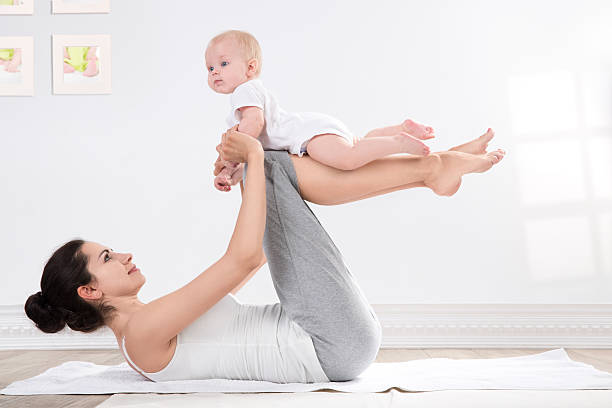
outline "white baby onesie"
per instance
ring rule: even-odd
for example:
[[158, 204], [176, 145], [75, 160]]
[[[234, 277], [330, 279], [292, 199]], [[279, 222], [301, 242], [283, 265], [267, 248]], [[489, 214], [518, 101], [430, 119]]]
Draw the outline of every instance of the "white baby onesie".
[[238, 86], [230, 96], [231, 111], [227, 118], [227, 127], [232, 127], [241, 121], [241, 112], [237, 109], [247, 106], [255, 106], [263, 109], [265, 124], [259, 139], [264, 150], [285, 150], [292, 154], [302, 156], [305, 151], [308, 141], [316, 135], [328, 133], [339, 135], [345, 138], [352, 143], [356, 140], [350, 130], [339, 120], [331, 116], [316, 112], [301, 112], [293, 113], [282, 110], [275, 98], [263, 85], [260, 79], [253, 79]]

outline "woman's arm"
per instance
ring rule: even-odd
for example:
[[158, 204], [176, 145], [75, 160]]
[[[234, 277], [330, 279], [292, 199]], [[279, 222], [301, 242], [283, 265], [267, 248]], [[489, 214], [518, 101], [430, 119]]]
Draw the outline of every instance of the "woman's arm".
[[259, 265], [254, 268], [230, 293], [234, 295], [253, 277], [256, 272], [258, 272], [261, 267], [267, 263], [267, 259], [262, 250], [261, 259]]
[[[263, 160], [263, 149], [259, 152], [255, 153], [255, 160], [248, 161], [246, 178], [247, 178], [245, 190], [235, 229], [230, 240], [226, 254], [239, 261], [245, 262], [253, 264], [259, 262], [259, 253], [263, 245], [263, 238], [265, 226], [266, 212], [265, 182]], [[253, 175], [254, 180], [250, 180], [251, 175]]]
[[[261, 267], [267, 263], [267, 259], [264, 252], [262, 247], [260, 254], [260, 261], [258, 265], [243, 279], [241, 283], [230, 292], [235, 295], [239, 291], [254, 275]], [[241, 195], [244, 197], [244, 187], [242, 179], [240, 182]]]
[[265, 180], [263, 162], [263, 151], [259, 142], [250, 136], [230, 131], [221, 144], [217, 148], [223, 159], [248, 163], [245, 191], [234, 230], [226, 252], [220, 259], [190, 282], [177, 290], [147, 304], [132, 318], [124, 335], [131, 337], [132, 341], [147, 345], [146, 350], [134, 351], [134, 358], [137, 363], [139, 353], [155, 353], [167, 349], [169, 342], [187, 326], [213, 306], [241, 282], [262, 261], [259, 257], [263, 242], [266, 214]]

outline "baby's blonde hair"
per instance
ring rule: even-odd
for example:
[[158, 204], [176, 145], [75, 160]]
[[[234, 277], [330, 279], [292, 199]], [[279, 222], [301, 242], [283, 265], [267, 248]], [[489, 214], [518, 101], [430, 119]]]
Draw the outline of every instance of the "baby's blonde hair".
[[210, 40], [208, 44], [207, 49], [218, 42], [225, 39], [233, 39], [240, 49], [242, 56], [247, 62], [253, 58], [258, 61], [256, 73], [256, 77], [260, 76], [262, 64], [262, 54], [260, 46], [254, 36], [247, 32], [236, 30], [228, 30], [217, 35]]

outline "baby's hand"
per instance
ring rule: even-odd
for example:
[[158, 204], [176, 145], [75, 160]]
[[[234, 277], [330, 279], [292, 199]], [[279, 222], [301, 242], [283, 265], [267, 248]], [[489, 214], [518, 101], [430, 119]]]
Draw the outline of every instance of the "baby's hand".
[[217, 190], [226, 192], [231, 190], [231, 175], [229, 171], [225, 168], [224, 168], [220, 172], [215, 178], [214, 181], [214, 185]]
[[240, 182], [243, 178], [243, 170], [244, 164], [240, 163], [233, 171], [228, 167], [224, 167], [215, 178], [214, 183], [216, 188], [220, 191], [230, 191], [232, 186]]

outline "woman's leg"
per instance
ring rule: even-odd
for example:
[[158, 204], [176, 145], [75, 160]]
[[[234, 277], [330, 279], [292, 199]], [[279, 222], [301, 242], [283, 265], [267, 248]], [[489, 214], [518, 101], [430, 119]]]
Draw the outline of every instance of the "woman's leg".
[[346, 381], [355, 378], [375, 360], [381, 341], [381, 327], [374, 312], [344, 262], [343, 257], [306, 203], [300, 195], [295, 171], [288, 153], [284, 151], [265, 151], [265, 161], [267, 209], [264, 248], [274, 286], [282, 306], [287, 315], [310, 335], [323, 371], [331, 381]]
[[[374, 312], [344, 262], [343, 257], [306, 203], [301, 198], [307, 194], [300, 190], [303, 185], [315, 196], [312, 183], [323, 184], [332, 183], [338, 186], [350, 175], [359, 171], [340, 172], [306, 158], [302, 160], [284, 152], [266, 151], [265, 156], [267, 211], [264, 247], [274, 285], [284, 311], [310, 335], [322, 368], [331, 381], [343, 381], [353, 379], [369, 366], [376, 356], [381, 340], [381, 327]], [[347, 199], [351, 201], [403, 188], [426, 186], [436, 190], [448, 175], [464, 174], [470, 171], [482, 171], [504, 155], [500, 153], [476, 155], [453, 151], [448, 160], [441, 152], [440, 160], [433, 158], [434, 167], [424, 158], [388, 158], [372, 162], [365, 171], [360, 171], [366, 182], [350, 178], [354, 188], [343, 190], [340, 196], [317, 195], [324, 200]], [[298, 164], [302, 172], [299, 186], [293, 163]], [[315, 170], [314, 177], [308, 170]]]
[[424, 157], [406, 156], [387, 157], [373, 161], [355, 170], [343, 171], [325, 166], [307, 157], [291, 156], [299, 181], [300, 190], [304, 199], [320, 205], [337, 205], [399, 190], [416, 187], [429, 187], [438, 195], [453, 195], [459, 188], [463, 174], [486, 171], [504, 157], [505, 151], [499, 150], [487, 153], [486, 148], [494, 133], [489, 129], [485, 134], [467, 143], [452, 148], [451, 151], [434, 153]]
[[335, 205], [358, 200], [363, 197], [378, 191], [384, 191], [408, 184], [417, 183], [422, 186], [424, 180], [432, 171], [436, 158], [432, 155], [422, 157], [410, 156], [396, 156], [379, 159], [371, 162], [366, 165], [351, 171], [338, 170], [324, 165], [306, 156], [299, 157], [295, 155], [290, 155], [298, 178], [302, 199], [321, 205]]

